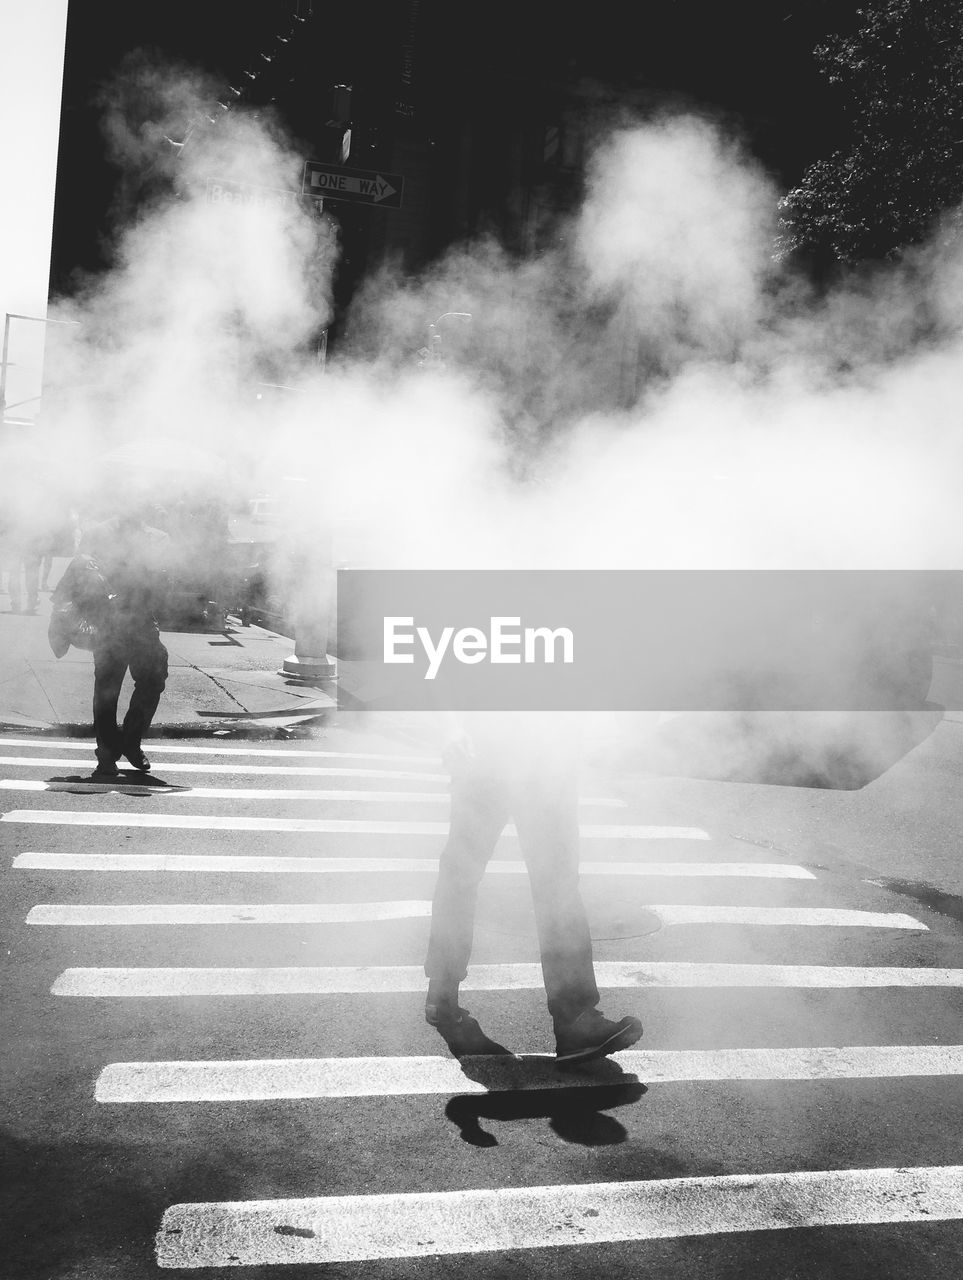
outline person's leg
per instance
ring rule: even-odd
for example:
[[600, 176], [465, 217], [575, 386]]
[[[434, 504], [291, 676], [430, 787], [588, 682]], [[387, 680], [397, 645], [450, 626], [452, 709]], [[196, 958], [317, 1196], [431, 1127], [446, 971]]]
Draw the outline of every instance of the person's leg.
[[478, 888], [494, 848], [507, 820], [507, 802], [503, 787], [492, 778], [473, 776], [453, 779], [449, 836], [440, 858], [436, 885], [433, 897], [430, 932], [425, 968], [431, 994], [457, 995], [457, 988], [466, 976], [471, 952]]
[[35, 554], [24, 555], [23, 562], [23, 568], [27, 601], [27, 612], [33, 612], [37, 610], [39, 599], [40, 557]]
[[8, 589], [12, 612], [20, 613], [22, 608], [22, 588], [21, 584], [22, 568], [22, 561], [19, 553], [15, 552], [8, 558]]
[[148, 770], [150, 765], [142, 750], [142, 740], [151, 723], [167, 681], [168, 671], [168, 651], [161, 641], [157, 628], [151, 625], [131, 637], [129, 663], [134, 687], [122, 729], [122, 754], [137, 768]]
[[489, 1038], [468, 1011], [459, 1005], [459, 986], [467, 974], [471, 950], [478, 887], [508, 815], [503, 787], [487, 778], [472, 777], [453, 779], [450, 836], [441, 857], [432, 908], [430, 935], [425, 967], [428, 984], [425, 1007], [425, 1020], [438, 1031], [455, 1057], [510, 1054], [510, 1050]]
[[116, 762], [121, 753], [121, 736], [116, 717], [118, 699], [127, 669], [127, 652], [122, 640], [117, 637], [108, 637], [98, 643], [93, 652], [94, 664], [93, 717], [97, 745], [96, 750], [98, 770], [107, 773], [116, 772]]
[[595, 979], [591, 936], [579, 885], [579, 846], [577, 782], [574, 772], [530, 770], [520, 777], [512, 790], [512, 809], [528, 871], [538, 934], [542, 969], [549, 1011], [556, 1021], [569, 1021], [598, 1003], [600, 998]]
[[525, 776], [513, 793], [513, 810], [531, 881], [545, 988], [556, 1037], [556, 1060], [560, 1066], [574, 1065], [615, 1052], [636, 1042], [643, 1033], [639, 1019], [629, 1016], [616, 1021], [606, 1018], [597, 1008], [600, 997], [595, 978], [591, 936], [579, 885], [579, 840], [576, 775], [565, 770]]

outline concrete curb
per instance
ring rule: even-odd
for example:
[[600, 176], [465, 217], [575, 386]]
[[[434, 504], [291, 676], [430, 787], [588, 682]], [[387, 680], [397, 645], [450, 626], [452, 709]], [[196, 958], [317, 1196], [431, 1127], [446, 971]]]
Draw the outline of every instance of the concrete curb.
[[[307, 712], [280, 714], [276, 716], [227, 717], [195, 722], [155, 722], [145, 735], [145, 739], [235, 737], [265, 740], [298, 735], [308, 737], [311, 729], [318, 729], [327, 723], [332, 712], [338, 710], [334, 702], [328, 706]], [[42, 722], [22, 718], [18, 719], [0, 719], [0, 733], [42, 737], [94, 738], [93, 723], [59, 722]]]

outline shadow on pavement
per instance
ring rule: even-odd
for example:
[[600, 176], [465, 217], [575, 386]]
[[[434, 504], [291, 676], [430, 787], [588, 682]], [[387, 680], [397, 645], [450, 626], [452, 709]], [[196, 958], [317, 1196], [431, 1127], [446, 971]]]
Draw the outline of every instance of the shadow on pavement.
[[[463, 1057], [460, 1061], [464, 1075], [495, 1091], [484, 1094], [459, 1095], [449, 1100], [444, 1115], [458, 1127], [462, 1140], [474, 1146], [491, 1147], [498, 1145], [495, 1135], [482, 1127], [481, 1120], [505, 1122], [545, 1118], [555, 1133], [566, 1142], [587, 1146], [615, 1145], [626, 1140], [627, 1130], [606, 1111], [638, 1102], [647, 1091], [637, 1077], [627, 1073], [611, 1060], [601, 1060], [576, 1071], [560, 1072], [553, 1058], [540, 1056], [520, 1058], [490, 1057]], [[504, 1089], [506, 1081], [516, 1087]], [[537, 1087], [547, 1081], [550, 1087]]]
[[[110, 1146], [33, 1144], [4, 1133], [0, 1134], [0, 1159], [3, 1169], [0, 1216], [4, 1280], [37, 1280], [42, 1277], [71, 1273], [82, 1262], [84, 1275], [112, 1276], [149, 1274], [155, 1266], [152, 1244], [164, 1202], [163, 1185], [141, 1190], [131, 1176], [126, 1153]], [[133, 1271], [131, 1261], [140, 1261], [142, 1265]], [[143, 1253], [142, 1259], [132, 1259], [131, 1254]]]
[[168, 783], [159, 777], [123, 770], [116, 779], [106, 779], [92, 775], [70, 775], [46, 779], [47, 789], [54, 792], [80, 794], [103, 794], [134, 795], [138, 797], [149, 796], [151, 792], [162, 791], [191, 792], [191, 787]]

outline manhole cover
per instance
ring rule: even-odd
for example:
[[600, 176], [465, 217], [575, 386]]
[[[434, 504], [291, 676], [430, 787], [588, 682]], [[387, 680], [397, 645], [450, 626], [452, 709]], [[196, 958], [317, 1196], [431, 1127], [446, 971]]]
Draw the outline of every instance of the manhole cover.
[[[655, 912], [631, 904], [595, 902], [587, 901], [586, 906], [592, 939], [596, 942], [636, 938], [657, 933], [662, 927], [662, 921]], [[530, 902], [506, 901], [500, 894], [497, 899], [487, 896], [480, 898], [476, 919], [476, 931], [495, 935], [538, 940], [534, 915]]]

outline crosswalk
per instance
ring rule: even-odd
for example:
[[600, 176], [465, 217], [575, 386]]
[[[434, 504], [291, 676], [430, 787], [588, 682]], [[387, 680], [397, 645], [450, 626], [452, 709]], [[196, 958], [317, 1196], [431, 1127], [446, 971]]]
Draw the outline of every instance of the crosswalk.
[[[190, 1010], [228, 1000], [232, 1019], [275, 1005], [295, 1018], [302, 1001], [329, 1002], [360, 1020], [372, 1003], [424, 996], [423, 954], [432, 880], [447, 828], [438, 811], [447, 801], [446, 780], [433, 757], [214, 743], [152, 742], [155, 777], [91, 783], [81, 756], [91, 745], [77, 740], [0, 737], [0, 792], [27, 799], [0, 816], [0, 835], [16, 833], [18, 846], [3, 871], [24, 896], [26, 937], [56, 957], [44, 1018], [94, 1006], [115, 1028], [150, 1009]], [[194, 1121], [206, 1109], [299, 1103], [438, 1106], [430, 1100], [605, 1093], [626, 1080], [637, 1087], [806, 1088], [959, 1078], [963, 1073], [963, 1044], [882, 1040], [870, 1011], [845, 1044], [821, 1023], [822, 1000], [936, 1000], [963, 987], [963, 969], [928, 962], [926, 921], [805, 867], [698, 826], [634, 822], [624, 800], [600, 794], [582, 800], [583, 886], [602, 944], [595, 967], [605, 1009], [616, 991], [644, 1015], [653, 1000], [669, 1011], [683, 999], [798, 999], [807, 1015], [793, 1043], [666, 1044], [650, 1030], [642, 1047], [617, 1054], [599, 1070], [561, 1074], [550, 1056], [525, 1043], [503, 1055], [460, 1063], [444, 1050], [412, 1053], [409, 1035], [390, 1019], [375, 1054], [353, 1052], [352, 1023], [322, 1022], [322, 1056], [286, 1056], [265, 1028], [263, 1056], [256, 1056], [259, 1021], [251, 1019], [250, 1056], [101, 1057], [86, 1081], [102, 1125], [115, 1116], [186, 1107]], [[473, 1176], [441, 1142], [426, 1187], [375, 1186], [346, 1193], [315, 1185], [264, 1198], [265, 1180], [253, 1177], [251, 1198], [207, 1200], [203, 1184], [159, 1207], [151, 1245], [158, 1270], [369, 1263], [617, 1245], [645, 1250], [645, 1242], [812, 1228], [947, 1222], [963, 1219], [963, 1165], [925, 1162], [839, 1165], [654, 1176], [641, 1163], [633, 1175], [593, 1180], [560, 1147], [550, 1180]], [[517, 903], [527, 891], [516, 831], [507, 828], [486, 877], [493, 903], [464, 990], [504, 994], [526, 1027], [545, 998], [533, 932]], [[656, 918], [659, 931], [609, 933], [602, 917], [612, 902], [630, 920], [634, 910]], [[896, 962], [868, 963], [862, 947], [917, 940]], [[349, 778], [350, 789], [316, 789], [316, 778]], [[312, 950], [303, 963], [288, 963], [294, 944]], [[249, 788], [244, 779], [270, 774], [271, 788]], [[632, 1274], [645, 1269], [644, 1253], [633, 1255]]]

